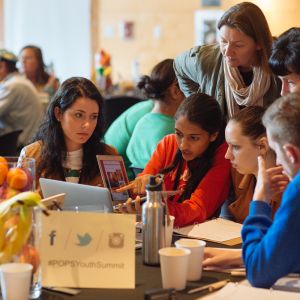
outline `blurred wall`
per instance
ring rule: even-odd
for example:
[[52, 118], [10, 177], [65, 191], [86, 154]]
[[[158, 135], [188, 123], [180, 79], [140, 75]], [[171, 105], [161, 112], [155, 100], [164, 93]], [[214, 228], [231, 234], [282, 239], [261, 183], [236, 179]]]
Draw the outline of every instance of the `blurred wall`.
[[71, 76], [82, 76], [89, 77], [92, 66], [91, 35], [91, 0], [1, 0], [4, 4], [4, 18], [2, 19], [0, 14], [0, 22], [4, 22], [4, 46], [18, 55], [21, 48], [28, 44], [33, 44], [41, 47], [46, 64], [54, 63], [54, 68], [56, 76], [62, 81]]
[[[93, 33], [92, 36], [97, 35], [97, 41], [93, 48], [94, 53], [98, 49], [103, 48], [112, 55], [113, 75], [114, 81], [125, 80], [131, 80], [133, 76], [132, 68], [134, 60], [138, 61], [140, 68], [140, 73], [149, 73], [154, 64], [167, 57], [172, 58], [181, 52], [188, 49], [194, 45], [194, 17], [195, 11], [201, 9], [200, 0], [125, 0], [93, 0], [98, 12], [93, 14], [97, 21], [97, 34]], [[267, 18], [273, 35], [277, 35], [292, 26], [300, 26], [300, 0], [259, 0], [257, 1], [250, 1], [260, 6]], [[134, 23], [133, 39], [125, 39], [121, 37], [120, 30], [125, 21]], [[231, 6], [242, 1], [226, 0], [221, 0], [221, 7], [205, 7], [204, 9], [226, 10]]]
[[3, 8], [4, 3], [3, 5], [3, 0], [0, 0], [0, 48], [3, 48], [4, 46], [4, 24], [3, 20], [4, 18], [3, 19], [4, 14], [3, 12], [4, 6]]

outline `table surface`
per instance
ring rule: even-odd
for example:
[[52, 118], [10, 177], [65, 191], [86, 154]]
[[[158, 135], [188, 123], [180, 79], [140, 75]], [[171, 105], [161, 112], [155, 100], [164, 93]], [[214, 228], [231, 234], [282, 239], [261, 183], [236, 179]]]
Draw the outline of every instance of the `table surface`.
[[[60, 293], [52, 292], [44, 290], [40, 298], [44, 300], [58, 300], [73, 299], [71, 300], [87, 299], [91, 300], [96, 299], [122, 300], [133, 299], [144, 299], [144, 293], [149, 290], [162, 288], [160, 268], [159, 267], [147, 266], [142, 263], [142, 250], [136, 250], [136, 289], [81, 289], [80, 294], [73, 296], [65, 295]], [[187, 288], [182, 291], [176, 292], [176, 300], [195, 299], [207, 294], [207, 292], [201, 292], [190, 295], [186, 294], [189, 289], [215, 282], [220, 280], [227, 279], [235, 282], [244, 279], [243, 277], [231, 277], [229, 274], [214, 272], [203, 271], [202, 280], [191, 282], [187, 282]], [[210, 243], [208, 243], [208, 246], [221, 247], [221, 245]]]

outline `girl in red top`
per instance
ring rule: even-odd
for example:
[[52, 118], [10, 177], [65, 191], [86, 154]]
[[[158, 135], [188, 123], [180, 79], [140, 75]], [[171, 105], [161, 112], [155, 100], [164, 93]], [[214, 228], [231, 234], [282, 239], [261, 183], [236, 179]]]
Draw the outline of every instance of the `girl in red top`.
[[202, 222], [214, 216], [227, 197], [230, 187], [230, 162], [224, 158], [227, 149], [227, 145], [224, 141], [224, 136], [223, 119], [220, 107], [216, 100], [206, 94], [198, 93], [190, 96], [180, 105], [175, 115], [175, 133], [167, 136], [161, 140], [145, 168], [143, 172], [132, 182], [127, 186], [120, 189], [120, 191], [131, 188], [135, 194], [144, 194], [149, 175], [154, 175], [158, 173], [164, 174], [164, 182], [166, 190], [182, 190], [181, 194], [167, 198], [168, 209], [171, 215], [175, 216], [175, 226], [184, 226]]

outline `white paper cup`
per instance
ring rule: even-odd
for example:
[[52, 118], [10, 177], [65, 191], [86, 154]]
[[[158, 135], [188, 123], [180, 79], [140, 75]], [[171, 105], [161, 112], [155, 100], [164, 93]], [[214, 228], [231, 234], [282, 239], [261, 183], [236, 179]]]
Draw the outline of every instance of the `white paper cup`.
[[2, 298], [4, 300], [25, 300], [29, 299], [29, 293], [31, 282], [31, 277], [33, 268], [31, 264], [23, 263], [8, 263], [6, 264], [0, 265], [0, 275]]
[[166, 247], [170, 247], [172, 242], [172, 237], [173, 233], [174, 223], [175, 218], [174, 216], [170, 216], [170, 223], [168, 226], [167, 221], [167, 217], [166, 215], [165, 224], [166, 224], [165, 229], [165, 243], [166, 241], [165, 245]]
[[205, 245], [206, 247], [206, 242], [201, 240], [193, 239], [180, 239], [174, 243], [177, 248], [183, 248], [188, 249], [191, 251], [191, 255], [189, 257], [188, 269], [187, 276], [187, 280], [190, 281], [195, 281], [201, 279], [202, 273], [202, 265], [204, 250]]
[[163, 288], [173, 288], [177, 290], [181, 290], [185, 289], [186, 285], [187, 272], [188, 264], [188, 258], [191, 252], [189, 249], [181, 249], [173, 247], [169, 247], [165, 248], [159, 249], [161, 272], [162, 280], [162, 284]]

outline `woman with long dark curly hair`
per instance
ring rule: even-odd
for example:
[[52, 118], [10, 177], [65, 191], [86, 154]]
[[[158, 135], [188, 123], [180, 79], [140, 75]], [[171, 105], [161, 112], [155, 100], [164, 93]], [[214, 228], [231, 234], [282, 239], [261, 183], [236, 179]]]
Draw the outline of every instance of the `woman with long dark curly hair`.
[[100, 175], [96, 158], [96, 154], [117, 154], [115, 149], [101, 142], [103, 131], [103, 118], [102, 113], [103, 99], [100, 93], [93, 83], [87, 79], [80, 77], [72, 77], [63, 82], [50, 103], [44, 120], [34, 138], [34, 142], [21, 150], [21, 158], [26, 157], [33, 157], [36, 161], [36, 174], [37, 184], [40, 177], [69, 181], [93, 185], [101, 185], [102, 181]]

